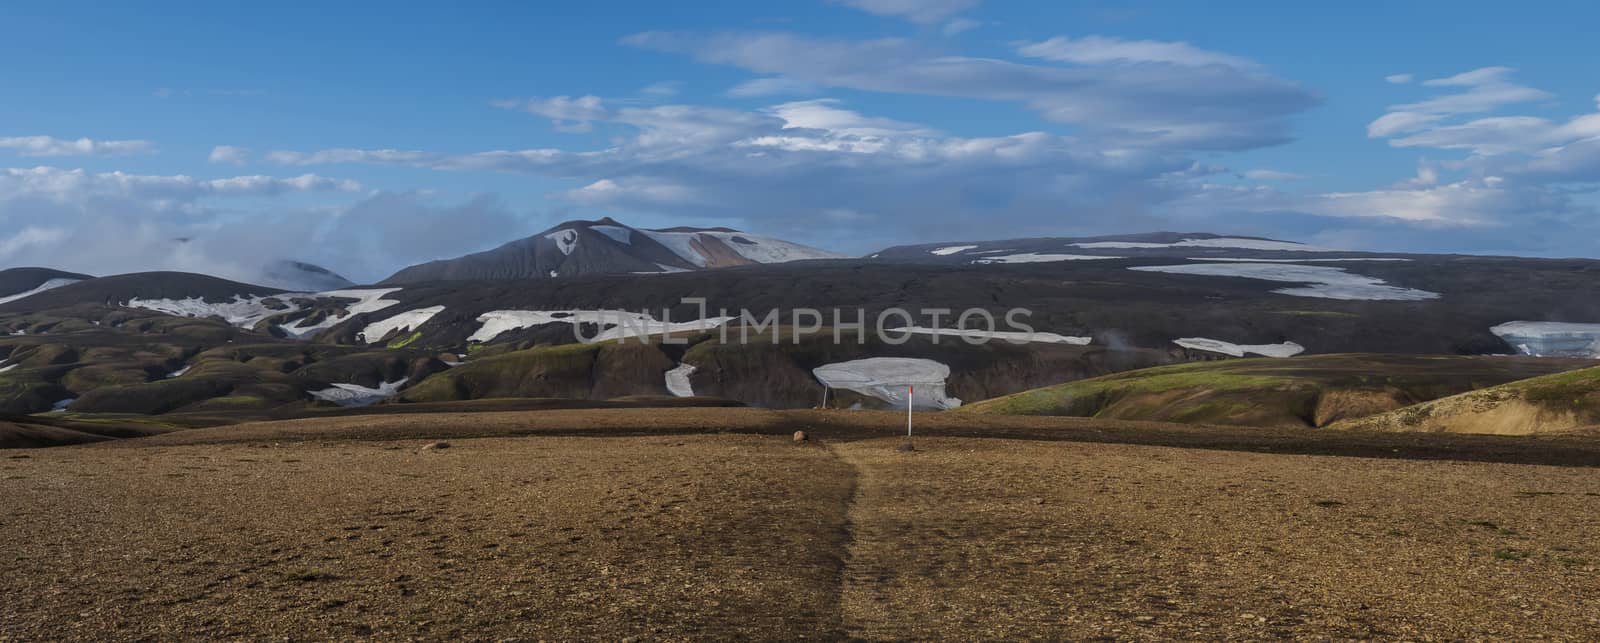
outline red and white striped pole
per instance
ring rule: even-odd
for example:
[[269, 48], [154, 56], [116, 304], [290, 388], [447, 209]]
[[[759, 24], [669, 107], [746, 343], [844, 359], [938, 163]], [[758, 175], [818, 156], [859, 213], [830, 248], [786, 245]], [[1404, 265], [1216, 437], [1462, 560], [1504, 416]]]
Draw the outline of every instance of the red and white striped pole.
[[912, 433], [912, 403], [914, 396], [914, 385], [908, 385], [907, 414], [907, 433], [908, 441], [911, 437]]

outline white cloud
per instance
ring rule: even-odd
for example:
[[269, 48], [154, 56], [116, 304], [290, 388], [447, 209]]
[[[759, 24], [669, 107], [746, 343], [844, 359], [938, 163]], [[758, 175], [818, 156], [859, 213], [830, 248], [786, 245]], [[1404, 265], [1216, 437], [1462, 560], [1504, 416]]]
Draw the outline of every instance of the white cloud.
[[734, 66], [762, 75], [808, 85], [890, 93], [970, 98], [1021, 103], [1052, 121], [1079, 125], [1108, 147], [1150, 147], [1168, 149], [1245, 149], [1286, 142], [1289, 117], [1317, 104], [1318, 98], [1294, 84], [1257, 71], [1220, 64], [1190, 67], [1173, 64], [1127, 64], [1122, 62], [1068, 67], [1026, 64], [996, 59], [947, 55], [905, 39], [823, 40], [782, 33], [735, 33], [704, 35], [651, 32], [626, 37], [624, 43], [656, 50], [688, 53], [702, 62]]
[[28, 226], [9, 237], [0, 240], [0, 259], [16, 255], [32, 247], [45, 246], [58, 243], [67, 237], [69, 233], [67, 229], [59, 227], [50, 227]]
[[232, 146], [222, 145], [220, 146], [215, 146], [208, 157], [209, 163], [242, 165], [248, 160], [251, 151], [247, 148]]
[[362, 281], [374, 281], [405, 265], [484, 249], [531, 231], [527, 221], [492, 198], [479, 197], [457, 205], [440, 205], [420, 194], [376, 194], [352, 203], [289, 208], [280, 203], [248, 205], [255, 200], [312, 192], [346, 195], [360, 187], [353, 182], [311, 175], [281, 178], [254, 176], [211, 178], [135, 174], [41, 167], [0, 169], [0, 231], [0, 265], [41, 265], [94, 274], [109, 274], [153, 270], [176, 270], [200, 272], [248, 282], [261, 279], [263, 266], [284, 259], [310, 261]]
[[328, 178], [309, 173], [287, 179], [260, 175], [240, 176], [212, 179], [200, 179], [185, 175], [143, 175], [120, 172], [91, 173], [81, 169], [65, 169], [41, 166], [33, 168], [0, 168], [0, 198], [15, 197], [19, 195], [42, 196], [59, 199], [81, 199], [99, 196], [156, 199], [184, 202], [210, 197], [246, 197], [275, 196], [295, 192], [353, 192], [362, 189], [356, 181]]
[[951, 36], [966, 32], [977, 28], [983, 25], [981, 21], [965, 18], [955, 18], [948, 21], [941, 27], [941, 31], [944, 35]]
[[604, 116], [600, 97], [587, 95], [582, 97], [556, 96], [552, 98], [503, 101], [497, 101], [494, 105], [498, 107], [520, 109], [527, 112], [549, 118], [558, 131], [578, 133], [591, 131], [592, 127], [591, 122]]
[[0, 149], [10, 149], [22, 156], [35, 157], [96, 156], [112, 156], [136, 154], [153, 151], [154, 147], [151, 142], [143, 140], [97, 140], [86, 138], [71, 140], [62, 139], [46, 136], [23, 136], [19, 137], [0, 137]]
[[1259, 181], [1299, 181], [1308, 178], [1303, 175], [1289, 172], [1267, 169], [1255, 169], [1243, 172], [1242, 176], [1247, 179]]
[[1423, 86], [1455, 90], [1418, 102], [1395, 106], [1368, 126], [1369, 136], [1386, 139], [1391, 146], [1462, 154], [1462, 157], [1419, 161], [1416, 176], [1380, 189], [1301, 194], [1265, 187], [1205, 183], [1204, 177], [1184, 177], [1167, 209], [1184, 217], [1203, 218], [1214, 212], [1231, 212], [1277, 230], [1295, 224], [1315, 231], [1312, 237], [1346, 245], [1434, 251], [1468, 248], [1496, 252], [1593, 257], [1592, 239], [1600, 235], [1600, 212], [1592, 195], [1600, 186], [1600, 109], [1562, 118], [1503, 113], [1511, 107], [1551, 99], [1550, 94], [1514, 83], [1509, 67], [1488, 67], [1424, 82]]
[[1369, 217], [1386, 217], [1407, 221], [1451, 225], [1482, 225], [1494, 221], [1508, 209], [1515, 206], [1516, 194], [1498, 187], [1491, 181], [1462, 181], [1448, 184], [1420, 187], [1405, 186], [1389, 189], [1359, 192], [1339, 192], [1316, 195], [1302, 206], [1305, 212], [1334, 216]]
[[884, 118], [866, 117], [856, 112], [838, 107], [842, 102], [836, 99], [817, 99], [806, 101], [789, 102], [771, 107], [767, 112], [783, 120], [785, 129], [800, 128], [823, 130], [842, 135], [855, 136], [931, 135], [936, 132], [918, 125]]
[[667, 205], [692, 205], [704, 203], [695, 188], [646, 178], [633, 179], [624, 179], [621, 183], [608, 179], [600, 179], [584, 187], [559, 193], [557, 197], [577, 203], [595, 206], [652, 208]]
[[270, 153], [267, 158], [296, 162], [333, 161], [396, 164], [442, 170], [514, 172], [572, 180], [577, 186], [551, 195], [561, 201], [618, 212], [722, 220], [823, 245], [854, 249], [872, 241], [838, 226], [819, 229], [804, 222], [819, 213], [851, 213], [893, 223], [901, 234], [992, 234], [996, 224], [1018, 232], [1059, 233], [1063, 226], [1108, 231], [1127, 222], [1104, 214], [1108, 206], [1126, 212], [1138, 206], [1125, 195], [1114, 207], [1104, 202], [1109, 194], [1138, 195], [1152, 192], [1144, 183], [1193, 165], [1192, 159], [1139, 149], [1109, 152], [1081, 139], [1037, 132], [987, 137], [956, 137], [919, 124], [861, 114], [832, 99], [781, 103], [755, 112], [679, 104], [645, 107], [602, 102], [592, 113], [596, 122], [633, 132], [605, 148], [593, 150], [505, 150], [458, 154], [388, 150], [337, 150]]
[[430, 155], [422, 152], [386, 149], [374, 150], [366, 150], [343, 148], [335, 148], [308, 154], [285, 151], [270, 151], [263, 157], [266, 161], [286, 165], [314, 165], [357, 162], [378, 164], [419, 165], [424, 163]]
[[922, 25], [937, 24], [954, 15], [974, 8], [981, 4], [981, 0], [834, 0], [835, 2], [877, 15], [900, 18]]
[[1429, 114], [1406, 111], [1386, 113], [1368, 124], [1367, 133], [1369, 138], [1381, 138], [1425, 129], [1443, 119], [1445, 115], [1437, 114]]
[[1252, 69], [1259, 66], [1253, 61], [1240, 57], [1202, 49], [1185, 42], [1170, 42], [1150, 40], [1131, 40], [1091, 35], [1078, 38], [1059, 36], [1041, 42], [1024, 44], [1017, 49], [1022, 55], [1040, 59], [1089, 65], [1101, 65], [1111, 63], [1161, 63], [1185, 66], [1219, 65], [1243, 69]]
[[1445, 78], [1424, 81], [1423, 86], [1467, 89], [1460, 92], [1438, 96], [1423, 102], [1395, 106], [1368, 126], [1368, 137], [1386, 138], [1391, 146], [1468, 152], [1472, 155], [1462, 164], [1506, 176], [1542, 175], [1548, 178], [1600, 181], [1600, 172], [1589, 172], [1585, 151], [1590, 141], [1600, 136], [1600, 110], [1577, 114], [1562, 121], [1530, 115], [1491, 115], [1462, 121], [1461, 116], [1493, 111], [1521, 103], [1551, 99], [1547, 92], [1516, 84], [1510, 80], [1511, 68], [1487, 67]]
[[1440, 95], [1423, 101], [1392, 106], [1387, 113], [1368, 125], [1368, 136], [1372, 138], [1384, 138], [1428, 129], [1450, 117], [1467, 114], [1489, 112], [1508, 105], [1549, 99], [1551, 95], [1543, 91], [1513, 83], [1508, 79], [1514, 70], [1508, 67], [1497, 66], [1481, 68], [1449, 77], [1424, 81], [1422, 85], [1430, 87], [1465, 88], [1464, 91]]
[[641, 88], [640, 93], [644, 95], [659, 98], [671, 98], [681, 93], [683, 83], [679, 81], [660, 81]]
[[743, 98], [763, 97], [777, 95], [793, 95], [816, 94], [820, 89], [815, 85], [783, 77], [768, 77], [745, 81], [728, 90], [727, 94], [732, 97]]
[[1391, 84], [1408, 84], [1414, 81], [1414, 74], [1393, 74], [1385, 77], [1385, 81]]

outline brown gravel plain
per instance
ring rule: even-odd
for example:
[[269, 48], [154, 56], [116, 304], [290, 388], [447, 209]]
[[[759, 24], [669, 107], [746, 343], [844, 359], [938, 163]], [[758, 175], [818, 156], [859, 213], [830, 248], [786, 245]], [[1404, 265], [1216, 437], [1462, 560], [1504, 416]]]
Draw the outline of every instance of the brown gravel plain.
[[[1013, 423], [931, 418], [912, 453], [896, 451], [895, 414], [763, 412], [741, 408], [361, 416], [203, 429], [86, 446], [0, 451], [0, 640], [421, 639], [425, 640], [984, 639], [1600, 639], [1600, 484], [1593, 440], [1420, 438], [1324, 432], [1312, 439], [1286, 433], [1033, 418]], [[792, 442], [795, 428], [815, 439]]]

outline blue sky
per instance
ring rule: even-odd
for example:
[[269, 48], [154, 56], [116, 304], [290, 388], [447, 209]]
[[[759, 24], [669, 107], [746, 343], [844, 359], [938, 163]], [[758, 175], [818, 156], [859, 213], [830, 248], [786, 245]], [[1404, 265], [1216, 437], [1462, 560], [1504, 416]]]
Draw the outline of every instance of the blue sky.
[[310, 260], [366, 282], [410, 263], [492, 247], [567, 219], [613, 216], [638, 226], [728, 225], [858, 254], [902, 242], [1171, 230], [1256, 234], [1357, 249], [1599, 256], [1594, 189], [1600, 181], [1600, 80], [1587, 69], [1600, 52], [1589, 32], [1600, 10], [1587, 3], [1407, 2], [1312, 6], [1305, 3], [1045, 3], [966, 0], [822, 0], [762, 3], [470, 3], [462, 7], [392, 3], [159, 4], [17, 3], [1, 7], [0, 72], [0, 265], [50, 265], [99, 273], [161, 268], [197, 270], [245, 278], [274, 258]]

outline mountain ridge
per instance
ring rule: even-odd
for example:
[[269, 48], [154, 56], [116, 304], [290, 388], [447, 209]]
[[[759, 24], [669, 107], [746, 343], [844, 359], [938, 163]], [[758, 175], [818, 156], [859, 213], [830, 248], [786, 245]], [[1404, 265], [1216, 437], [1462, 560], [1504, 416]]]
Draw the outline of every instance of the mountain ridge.
[[659, 229], [633, 228], [609, 218], [567, 221], [530, 236], [485, 251], [418, 264], [401, 269], [378, 284], [397, 285], [431, 282], [495, 279], [540, 279], [605, 274], [654, 274], [755, 264], [776, 263], [807, 259], [843, 258], [838, 254], [766, 236], [750, 234], [727, 228], [678, 227]]

